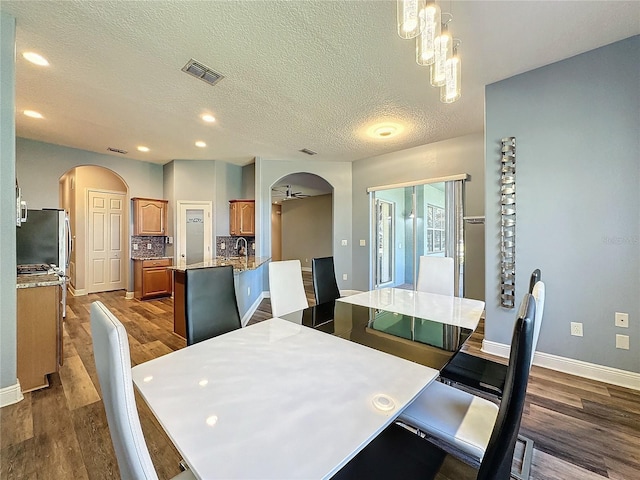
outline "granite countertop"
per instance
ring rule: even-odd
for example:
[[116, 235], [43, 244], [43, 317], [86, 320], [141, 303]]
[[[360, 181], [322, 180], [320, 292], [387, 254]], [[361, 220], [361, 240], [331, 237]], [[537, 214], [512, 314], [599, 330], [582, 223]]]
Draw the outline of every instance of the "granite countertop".
[[179, 261], [178, 264], [167, 268], [183, 272], [188, 269], [206, 268], [219, 266], [232, 265], [234, 269], [234, 273], [238, 273], [250, 270], [254, 270], [270, 260], [272, 257], [261, 257], [249, 256], [248, 258], [242, 257], [216, 257], [209, 261], [186, 265], [188, 264]]
[[18, 275], [17, 279], [16, 288], [22, 288], [43, 287], [50, 286], [63, 285], [65, 280], [64, 278], [59, 276], [56, 274], [43, 274], [39, 275]]
[[173, 261], [173, 257], [171, 256], [147, 256], [143, 257], [136, 257], [131, 259], [134, 260], [151, 260], [168, 259], [172, 259]]

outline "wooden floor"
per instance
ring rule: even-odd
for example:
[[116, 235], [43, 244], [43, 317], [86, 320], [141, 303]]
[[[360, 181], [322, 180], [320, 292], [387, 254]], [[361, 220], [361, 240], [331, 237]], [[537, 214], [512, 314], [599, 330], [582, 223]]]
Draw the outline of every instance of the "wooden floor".
[[[25, 394], [24, 401], [0, 409], [0, 479], [89, 479], [120, 478], [106, 421], [93, 359], [89, 320], [89, 304], [100, 299], [124, 324], [129, 334], [132, 364], [138, 364], [185, 346], [184, 340], [172, 333], [172, 299], [139, 302], [124, 299], [124, 291], [69, 298], [64, 332], [65, 362], [59, 373], [51, 376], [49, 388]], [[640, 479], [640, 392], [571, 376], [533, 366], [521, 432], [536, 441], [531, 479]], [[160, 479], [170, 478], [178, 473], [178, 454], [142, 400], [136, 397], [145, 436]], [[249, 323], [271, 318], [269, 300], [264, 300]], [[478, 353], [484, 329], [479, 328], [466, 345], [469, 352]], [[311, 304], [313, 299], [309, 275], [305, 274], [305, 284]]]

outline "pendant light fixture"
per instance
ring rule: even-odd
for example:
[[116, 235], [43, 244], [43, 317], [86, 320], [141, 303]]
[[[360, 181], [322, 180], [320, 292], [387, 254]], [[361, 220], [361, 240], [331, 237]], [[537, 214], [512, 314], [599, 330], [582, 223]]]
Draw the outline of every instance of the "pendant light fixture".
[[399, 36], [404, 39], [411, 39], [417, 37], [422, 31], [424, 22], [421, 13], [424, 9], [425, 5], [425, 0], [397, 0], [397, 24]]
[[441, 11], [439, 6], [434, 2], [429, 2], [422, 11], [422, 18], [424, 25], [422, 32], [416, 39], [416, 60], [419, 65], [428, 66], [433, 64], [435, 60], [435, 40], [441, 33]]
[[448, 30], [448, 24], [451, 19], [451, 14], [443, 14], [442, 19], [441, 34], [435, 38], [434, 44], [435, 48], [435, 60], [431, 66], [430, 77], [430, 81], [432, 86], [440, 87], [444, 85], [446, 80], [445, 75], [445, 67], [446, 61], [452, 57], [452, 38], [450, 33]]
[[445, 84], [441, 87], [440, 98], [441, 102], [446, 103], [452, 103], [459, 99], [461, 95], [461, 61], [459, 55], [459, 49], [460, 41], [454, 38], [452, 57], [445, 62]]

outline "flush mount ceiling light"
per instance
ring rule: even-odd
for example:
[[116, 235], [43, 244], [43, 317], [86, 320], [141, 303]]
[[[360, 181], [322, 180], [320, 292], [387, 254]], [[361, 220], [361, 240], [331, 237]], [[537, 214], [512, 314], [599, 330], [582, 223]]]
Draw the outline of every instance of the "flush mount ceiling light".
[[403, 125], [396, 123], [387, 122], [385, 123], [375, 124], [367, 129], [367, 134], [371, 137], [378, 139], [386, 139], [394, 137], [401, 133], [404, 129]]
[[201, 119], [206, 122], [211, 123], [215, 122], [215, 120], [216, 120], [214, 116], [210, 114], [203, 114], [202, 116], [201, 114]]
[[43, 119], [44, 118], [42, 114], [36, 111], [30, 110], [25, 110], [23, 111], [24, 115], [25, 115], [31, 118], [39, 119]]
[[42, 56], [34, 52], [24, 52], [22, 55], [26, 60], [34, 64], [41, 66], [49, 66], [49, 62]]
[[145, 153], [150, 151], [149, 147], [143, 146], [139, 146], [138, 145], [137, 150], [141, 152], [145, 152]]
[[203, 141], [196, 141], [194, 145], [200, 148], [203, 148], [207, 146], [207, 144]]

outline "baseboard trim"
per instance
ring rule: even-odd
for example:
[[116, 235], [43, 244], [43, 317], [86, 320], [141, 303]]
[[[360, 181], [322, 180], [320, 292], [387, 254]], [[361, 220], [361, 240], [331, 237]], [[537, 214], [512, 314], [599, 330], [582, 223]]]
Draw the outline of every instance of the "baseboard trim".
[[134, 292], [128, 291], [126, 291], [125, 295], [125, 299], [130, 300], [134, 299]]
[[76, 289], [71, 285], [69, 283], [68, 288], [68, 289], [73, 296], [83, 296], [87, 295], [87, 290], [85, 289]]
[[[640, 391], [640, 373], [632, 372], [564, 357], [542, 352], [536, 352], [534, 356], [534, 365], [581, 377], [616, 385], [631, 389]], [[495, 342], [483, 340], [481, 350], [486, 353], [508, 358], [511, 346]]]
[[312, 272], [312, 268], [310, 267], [301, 267], [301, 270], [305, 272]]
[[259, 306], [261, 302], [264, 298], [267, 298], [266, 294], [267, 292], [261, 292], [261, 293], [241, 319], [242, 327], [245, 327]]
[[24, 398], [21, 390], [19, 381], [17, 380], [16, 384], [0, 389], [0, 408], [20, 402]]

